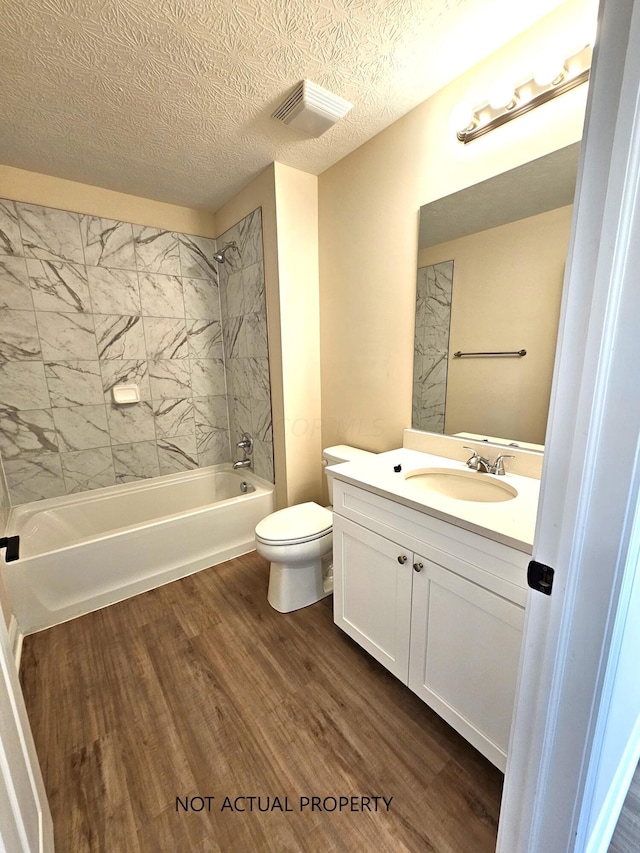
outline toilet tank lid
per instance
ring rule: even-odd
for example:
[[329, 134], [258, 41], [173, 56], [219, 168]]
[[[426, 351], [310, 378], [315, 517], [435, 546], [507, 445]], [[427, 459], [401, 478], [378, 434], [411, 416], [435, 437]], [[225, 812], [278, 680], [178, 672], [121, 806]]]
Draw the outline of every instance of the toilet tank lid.
[[368, 451], [346, 445], [336, 445], [323, 450], [323, 456], [329, 464], [337, 464], [342, 462], [353, 461], [359, 458], [368, 457], [376, 455]]

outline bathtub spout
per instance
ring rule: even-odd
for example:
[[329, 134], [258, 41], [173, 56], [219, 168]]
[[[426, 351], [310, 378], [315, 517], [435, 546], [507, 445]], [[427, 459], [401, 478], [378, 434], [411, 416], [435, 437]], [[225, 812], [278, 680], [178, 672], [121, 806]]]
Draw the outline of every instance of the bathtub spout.
[[232, 467], [234, 470], [246, 468], [251, 469], [251, 459], [245, 459], [243, 460], [233, 461]]

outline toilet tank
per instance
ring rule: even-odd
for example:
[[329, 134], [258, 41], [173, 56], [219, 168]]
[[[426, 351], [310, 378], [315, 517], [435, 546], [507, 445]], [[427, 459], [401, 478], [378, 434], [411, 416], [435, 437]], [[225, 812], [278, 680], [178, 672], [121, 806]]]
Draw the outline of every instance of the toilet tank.
[[[346, 445], [336, 445], [323, 450], [323, 466], [333, 465], [375, 455], [368, 451]], [[332, 480], [328, 477], [328, 487], [330, 504], [333, 505], [333, 499]]]

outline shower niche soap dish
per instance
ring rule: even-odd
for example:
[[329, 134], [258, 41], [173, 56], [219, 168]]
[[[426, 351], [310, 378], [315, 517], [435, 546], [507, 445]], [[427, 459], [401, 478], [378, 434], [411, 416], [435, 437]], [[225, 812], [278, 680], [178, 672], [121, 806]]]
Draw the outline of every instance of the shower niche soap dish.
[[125, 405], [140, 402], [140, 392], [138, 384], [123, 384], [119, 385], [113, 386], [112, 393], [114, 403], [118, 405]]

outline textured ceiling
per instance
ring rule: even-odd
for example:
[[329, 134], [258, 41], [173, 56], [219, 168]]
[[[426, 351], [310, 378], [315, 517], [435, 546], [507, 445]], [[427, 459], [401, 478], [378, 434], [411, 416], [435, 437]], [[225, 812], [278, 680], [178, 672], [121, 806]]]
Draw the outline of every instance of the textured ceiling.
[[[562, 0], [317, 0], [78, 0], [0, 0], [0, 114], [0, 163], [178, 204], [215, 210], [274, 159], [317, 175], [526, 27], [561, 4]], [[354, 103], [354, 110], [321, 138], [309, 139], [269, 117], [297, 81], [307, 78]]]

